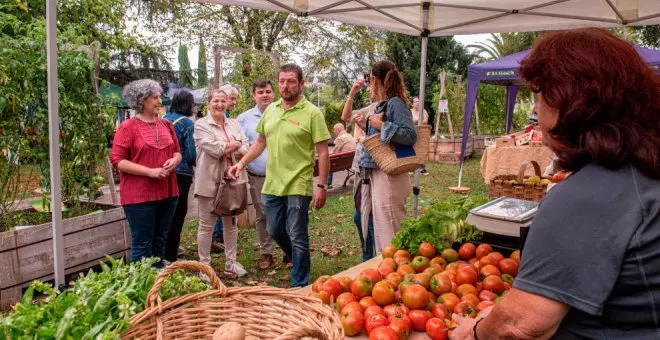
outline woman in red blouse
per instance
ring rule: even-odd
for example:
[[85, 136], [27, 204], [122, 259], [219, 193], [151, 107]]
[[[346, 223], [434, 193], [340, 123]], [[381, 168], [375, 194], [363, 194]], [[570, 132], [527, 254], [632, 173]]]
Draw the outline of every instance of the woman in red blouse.
[[[137, 111], [137, 115], [121, 124], [114, 137], [111, 159], [113, 166], [120, 171], [120, 184], [121, 202], [128, 220], [131, 232], [131, 263], [143, 258], [154, 257], [163, 258], [166, 239], [169, 227], [174, 214], [179, 194], [175, 170], [182, 158], [174, 129], [172, 123], [157, 116], [162, 107], [161, 98], [162, 89], [157, 82], [149, 79], [144, 79], [131, 82], [125, 86], [123, 93], [131, 108]], [[157, 263], [155, 267], [162, 267], [162, 261]]]

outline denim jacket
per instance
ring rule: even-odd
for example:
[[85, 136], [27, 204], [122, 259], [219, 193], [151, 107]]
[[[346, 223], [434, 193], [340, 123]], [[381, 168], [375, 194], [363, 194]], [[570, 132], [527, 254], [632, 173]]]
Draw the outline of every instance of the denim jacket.
[[192, 120], [185, 116], [175, 112], [171, 112], [162, 117], [174, 123], [179, 118], [184, 117], [174, 125], [175, 132], [179, 143], [182, 156], [182, 160], [176, 168], [176, 173], [179, 174], [189, 176], [193, 176], [194, 172], [193, 168], [196, 161], [196, 155], [195, 142], [193, 137], [194, 127], [194, 123]]
[[[386, 110], [384, 121], [381, 132], [372, 126], [368, 126], [367, 137], [379, 133], [382, 142], [389, 143], [394, 143], [413, 146], [417, 140], [417, 132], [412, 119], [412, 115], [410, 110], [399, 97], [395, 97], [378, 104], [374, 113], [379, 114]], [[378, 168], [377, 164], [365, 148], [359, 163], [360, 167], [369, 168]]]

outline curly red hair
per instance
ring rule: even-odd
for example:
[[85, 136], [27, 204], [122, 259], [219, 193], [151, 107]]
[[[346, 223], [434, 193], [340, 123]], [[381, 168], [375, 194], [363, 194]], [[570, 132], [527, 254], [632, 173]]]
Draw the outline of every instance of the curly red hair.
[[546, 103], [560, 112], [556, 126], [549, 131], [555, 143], [551, 146], [558, 157], [559, 166], [572, 172], [591, 162], [610, 169], [617, 169], [626, 164], [632, 164], [651, 178], [660, 178], [660, 79], [630, 44], [602, 29], [589, 28], [550, 33], [540, 38], [527, 58], [521, 62], [520, 74], [530, 85], [533, 91], [542, 93]]

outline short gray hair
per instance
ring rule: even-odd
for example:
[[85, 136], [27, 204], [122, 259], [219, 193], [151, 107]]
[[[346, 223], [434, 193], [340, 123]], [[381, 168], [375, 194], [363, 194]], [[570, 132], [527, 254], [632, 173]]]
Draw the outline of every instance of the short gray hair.
[[129, 107], [135, 110], [139, 113], [142, 112], [144, 101], [147, 98], [155, 94], [162, 94], [163, 91], [159, 83], [151, 79], [142, 79], [131, 82], [124, 86], [123, 95], [126, 100], [127, 100]]
[[231, 85], [227, 84], [226, 84], [222, 86], [218, 89], [226, 93], [228, 96], [233, 95], [238, 95], [239, 93], [237, 89]]
[[206, 97], [207, 97], [205, 101], [208, 102], [210, 102], [213, 98], [214, 95], [219, 94], [224, 94], [225, 96], [229, 96], [228, 95], [225, 91], [220, 88], [221, 89], [214, 89], [210, 90]]

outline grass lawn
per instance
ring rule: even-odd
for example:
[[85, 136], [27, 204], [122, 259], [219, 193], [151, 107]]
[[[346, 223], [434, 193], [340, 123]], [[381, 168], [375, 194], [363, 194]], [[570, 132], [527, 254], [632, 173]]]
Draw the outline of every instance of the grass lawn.
[[[326, 206], [320, 210], [312, 210], [310, 217], [310, 241], [312, 266], [310, 283], [321, 275], [331, 275], [351, 267], [361, 262], [361, 251], [356, 227], [352, 221], [353, 207], [352, 192], [328, 197]], [[280, 287], [290, 287], [290, 270], [279, 266], [283, 255], [279, 248], [275, 247], [275, 267], [267, 270], [257, 270], [257, 262], [260, 257], [257, 241], [256, 229], [239, 229], [238, 260], [250, 273], [246, 276], [233, 281], [226, 277], [221, 277], [224, 283], [229, 286], [260, 285], [265, 284]], [[427, 206], [459, 197], [459, 195], [450, 193], [447, 188], [457, 184], [458, 166], [431, 163], [426, 166], [431, 175], [422, 177], [421, 183], [420, 206], [422, 210]], [[465, 162], [462, 185], [472, 188], [471, 195], [487, 195], [488, 186], [482, 180], [479, 168], [479, 158]], [[197, 220], [186, 222], [182, 234], [182, 245], [186, 251], [186, 259], [197, 260]], [[224, 269], [224, 253], [212, 254], [212, 266], [221, 274]], [[408, 214], [412, 217], [412, 194], [408, 204]], [[340, 251], [336, 256], [328, 256], [323, 253], [333, 253]]]

